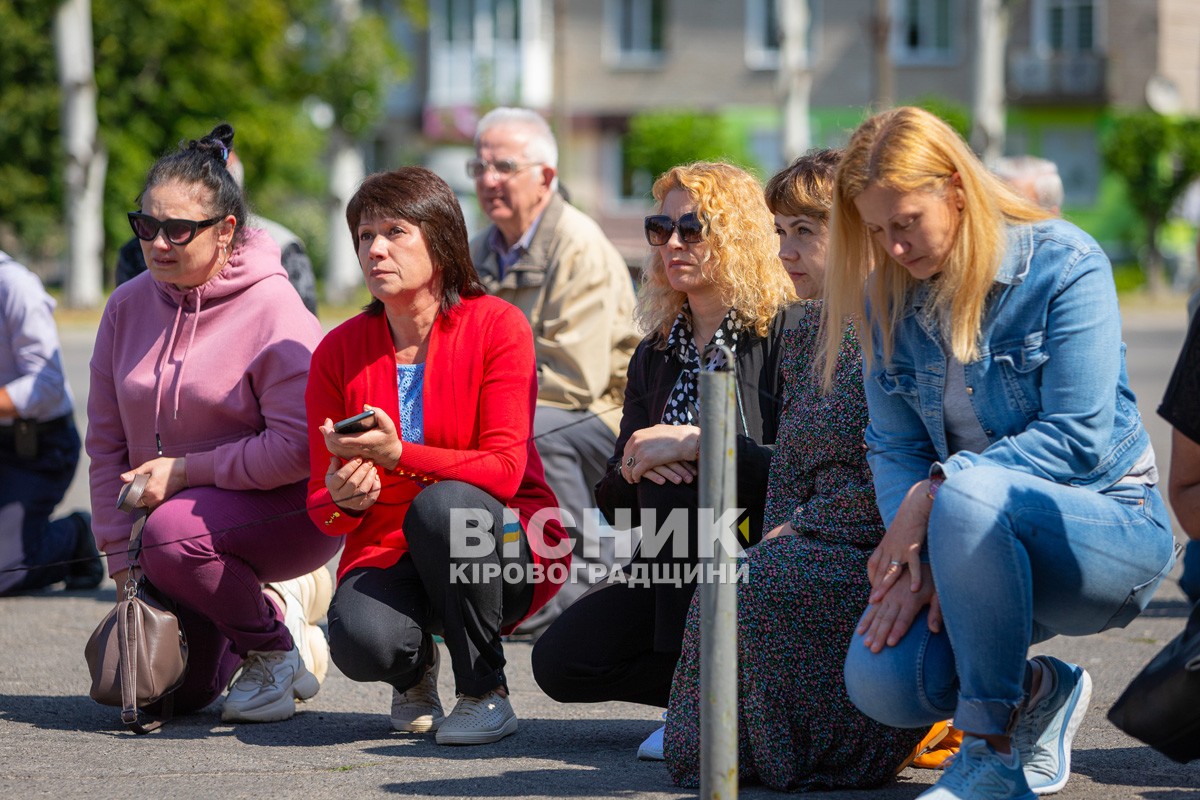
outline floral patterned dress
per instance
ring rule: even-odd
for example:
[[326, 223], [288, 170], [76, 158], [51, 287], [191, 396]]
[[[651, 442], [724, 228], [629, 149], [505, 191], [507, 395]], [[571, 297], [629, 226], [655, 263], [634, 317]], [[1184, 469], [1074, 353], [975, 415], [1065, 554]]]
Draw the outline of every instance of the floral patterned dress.
[[[869, 595], [866, 561], [884, 531], [875, 503], [872, 479], [865, 457], [864, 431], [867, 421], [860, 346], [852, 327], [843, 337], [833, 390], [822, 396], [814, 364], [818, 352], [819, 302], [809, 302], [806, 317], [785, 335], [783, 377], [787, 393], [770, 470], [764, 533], [788, 521], [799, 534], [763, 541], [748, 552], [748, 581], [738, 586], [739, 775], [783, 791], [873, 787], [890, 780], [926, 731], [893, 729], [867, 718], [850, 703], [843, 682], [843, 666], [849, 641]], [[680, 786], [699, 786], [700, 642], [699, 593], [689, 609], [685, 638], [670, 697], [664, 746], [670, 776]]]

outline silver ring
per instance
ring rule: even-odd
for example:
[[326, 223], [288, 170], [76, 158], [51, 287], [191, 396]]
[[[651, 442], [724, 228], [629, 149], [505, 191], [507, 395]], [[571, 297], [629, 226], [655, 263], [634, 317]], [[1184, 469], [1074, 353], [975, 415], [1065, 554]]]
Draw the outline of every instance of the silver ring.
[[889, 565], [894, 567], [898, 567], [902, 566], [902, 562], [897, 560], [890, 560]]
[[631, 468], [635, 465], [635, 460], [633, 456], [627, 458], [625, 463], [626, 467]]

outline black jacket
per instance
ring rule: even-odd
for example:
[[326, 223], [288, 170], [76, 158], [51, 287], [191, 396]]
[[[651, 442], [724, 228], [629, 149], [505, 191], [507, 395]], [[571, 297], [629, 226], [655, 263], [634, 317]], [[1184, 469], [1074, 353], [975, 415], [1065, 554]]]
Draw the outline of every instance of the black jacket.
[[[739, 347], [736, 359], [736, 380], [738, 397], [737, 480], [738, 505], [750, 511], [752, 542], [759, 538], [768, 474], [782, 403], [779, 362], [783, 349], [783, 332], [795, 326], [805, 313], [805, 308], [798, 304], [786, 308], [775, 316], [764, 338], [753, 334]], [[619, 470], [626, 442], [634, 431], [659, 423], [672, 390], [682, 370], [682, 365], [664, 349], [656, 348], [661, 338], [653, 333], [640, 343], [630, 361], [620, 430], [606, 474], [595, 486], [596, 503], [610, 523], [615, 522], [614, 509], [630, 508], [634, 525], [640, 524], [636, 486], [625, 481]]]

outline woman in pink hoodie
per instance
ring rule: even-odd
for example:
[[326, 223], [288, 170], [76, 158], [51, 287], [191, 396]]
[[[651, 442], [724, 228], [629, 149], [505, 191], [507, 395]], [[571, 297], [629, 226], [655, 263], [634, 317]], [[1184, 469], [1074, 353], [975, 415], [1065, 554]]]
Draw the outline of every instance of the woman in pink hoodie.
[[120, 488], [142, 474], [149, 479], [139, 504], [152, 511], [144, 528], [140, 564], [151, 583], [175, 601], [190, 645], [186, 681], [173, 695], [175, 713], [203, 708], [230, 685], [222, 716], [225, 721], [277, 721], [293, 716], [296, 702], [315, 695], [329, 659], [324, 633], [313, 623], [324, 615], [332, 589], [326, 565], [341, 543], [319, 531], [305, 513], [307, 465], [304, 390], [311, 355], [322, 329], [289, 285], [277, 247], [265, 232], [245, 228], [247, 209], [242, 192], [225, 167], [234, 129], [222, 124], [206, 137], [191, 141], [153, 165], [130, 223], [142, 246], [149, 271], [115, 289], [104, 311], [92, 359], [87, 432], [94, 533], [120, 591], [126, 580], [131, 516], [114, 508]]

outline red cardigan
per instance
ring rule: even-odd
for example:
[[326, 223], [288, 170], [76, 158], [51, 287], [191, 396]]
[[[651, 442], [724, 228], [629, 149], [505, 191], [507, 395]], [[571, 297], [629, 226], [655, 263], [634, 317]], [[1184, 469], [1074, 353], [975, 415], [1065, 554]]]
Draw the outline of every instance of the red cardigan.
[[[348, 537], [337, 571], [339, 580], [350, 570], [359, 567], [385, 568], [394, 565], [408, 548], [402, 524], [410, 502], [424, 486], [442, 479], [462, 480], [484, 490], [515, 511], [528, 532], [532, 514], [558, 504], [545, 481], [542, 464], [532, 439], [537, 390], [533, 337], [528, 323], [518, 308], [489, 295], [462, 300], [453, 310], [439, 316], [431, 331], [422, 390], [424, 444], [404, 443], [401, 459], [394, 470], [381, 471], [382, 490], [378, 502], [358, 517], [339, 511], [324, 484], [330, 458], [318, 426], [327, 418], [336, 420], [360, 412], [364, 403], [379, 407], [400, 425], [395, 351], [385, 315], [360, 314], [332, 330], [314, 351], [306, 392], [310, 461], [307, 507], [310, 517], [327, 534]], [[561, 586], [544, 579], [536, 584], [528, 615], [540, 609]], [[531, 560], [545, 569], [557, 561], [569, 567], [570, 550], [559, 558], [546, 559], [538, 542], [530, 543]], [[542, 528], [546, 545], [554, 549], [566, 535], [558, 521], [548, 521]]]

